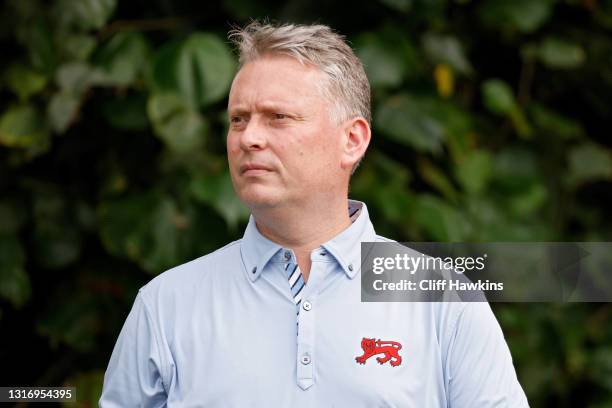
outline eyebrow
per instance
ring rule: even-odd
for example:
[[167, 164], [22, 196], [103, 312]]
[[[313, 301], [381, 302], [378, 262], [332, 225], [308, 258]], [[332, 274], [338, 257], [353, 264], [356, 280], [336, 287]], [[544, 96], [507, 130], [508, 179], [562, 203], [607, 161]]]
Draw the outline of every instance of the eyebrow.
[[[257, 104], [255, 109], [258, 111], [270, 113], [271, 112], [293, 112], [296, 110], [294, 106], [289, 103], [269, 102], [262, 102], [264, 103]], [[251, 111], [243, 105], [236, 105], [238, 106], [228, 108], [228, 113], [231, 115], [250, 113]]]

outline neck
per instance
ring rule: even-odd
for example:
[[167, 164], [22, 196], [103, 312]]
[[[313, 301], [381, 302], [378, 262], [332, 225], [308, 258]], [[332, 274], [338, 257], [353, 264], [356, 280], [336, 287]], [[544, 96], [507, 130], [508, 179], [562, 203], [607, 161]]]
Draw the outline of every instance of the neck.
[[348, 213], [348, 198], [344, 196], [332, 201], [328, 200], [316, 202], [301, 202], [298, 209], [294, 206], [277, 208], [253, 209], [253, 214], [258, 229], [262, 235], [284, 247], [292, 249], [297, 258], [297, 262], [303, 275], [304, 280], [307, 281], [309, 275], [311, 264], [310, 254], [313, 250], [334, 237], [347, 228], [351, 223]]

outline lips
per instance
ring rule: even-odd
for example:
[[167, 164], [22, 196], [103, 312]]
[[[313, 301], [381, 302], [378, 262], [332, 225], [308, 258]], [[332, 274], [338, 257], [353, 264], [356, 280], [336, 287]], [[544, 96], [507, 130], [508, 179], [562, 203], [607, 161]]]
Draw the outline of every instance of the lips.
[[263, 165], [255, 163], [246, 163], [240, 166], [240, 174], [262, 174], [268, 171], [272, 170], [270, 167]]

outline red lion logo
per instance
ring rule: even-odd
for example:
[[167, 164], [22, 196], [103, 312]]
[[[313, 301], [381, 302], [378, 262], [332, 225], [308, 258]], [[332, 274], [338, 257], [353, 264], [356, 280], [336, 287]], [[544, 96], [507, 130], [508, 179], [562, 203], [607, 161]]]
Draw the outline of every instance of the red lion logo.
[[363, 350], [363, 355], [356, 357], [355, 360], [360, 364], [365, 364], [366, 360], [371, 357], [378, 354], [384, 354], [384, 357], [377, 357], [376, 359], [381, 365], [390, 360], [390, 365], [394, 367], [401, 365], [402, 359], [398, 353], [402, 346], [399, 342], [391, 341], [381, 341], [380, 339], [376, 340], [372, 338], [363, 338], [361, 342], [361, 347]]

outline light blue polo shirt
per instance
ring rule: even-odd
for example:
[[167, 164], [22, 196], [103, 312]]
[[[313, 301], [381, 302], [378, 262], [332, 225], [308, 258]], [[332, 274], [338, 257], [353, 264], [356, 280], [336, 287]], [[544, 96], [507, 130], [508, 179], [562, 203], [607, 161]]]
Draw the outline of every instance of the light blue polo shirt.
[[[445, 407], [460, 408], [501, 407], [528, 407], [527, 400], [517, 379], [510, 354], [499, 325], [487, 303], [400, 303], [361, 303], [360, 298], [360, 242], [389, 241], [376, 235], [365, 204], [350, 200], [349, 208], [361, 208], [352, 225], [311, 253], [312, 267], [303, 294], [300, 312], [298, 316], [285, 271], [286, 262], [295, 261], [295, 253], [261, 236], [251, 215], [243, 238], [207, 255], [166, 271], [141, 288], [119, 336], [106, 371], [100, 404], [101, 408], [120, 407], [351, 407]], [[388, 352], [366, 358], [371, 347]]]

